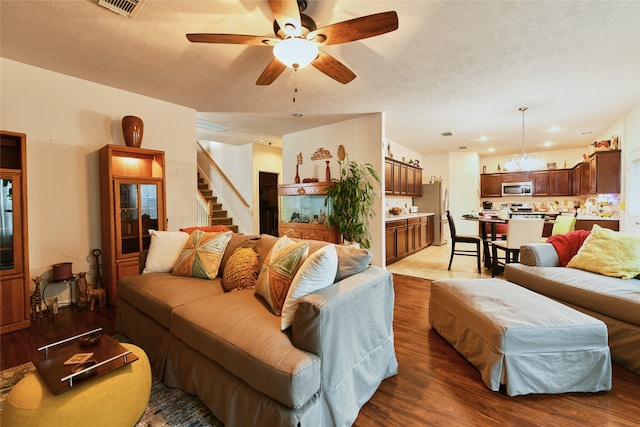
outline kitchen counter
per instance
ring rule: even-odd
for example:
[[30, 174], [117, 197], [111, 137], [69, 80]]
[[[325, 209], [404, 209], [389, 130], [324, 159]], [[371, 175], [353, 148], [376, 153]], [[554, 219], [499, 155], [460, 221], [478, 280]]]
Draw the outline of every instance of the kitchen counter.
[[408, 213], [396, 215], [390, 214], [387, 213], [385, 220], [386, 222], [391, 221], [408, 219], [413, 218], [415, 218], [427, 216], [434, 216], [434, 213]]
[[619, 221], [619, 217], [616, 215], [608, 217], [602, 217], [598, 215], [589, 214], [585, 214], [579, 213], [577, 216], [577, 220], [591, 220], [598, 221], [602, 220]]

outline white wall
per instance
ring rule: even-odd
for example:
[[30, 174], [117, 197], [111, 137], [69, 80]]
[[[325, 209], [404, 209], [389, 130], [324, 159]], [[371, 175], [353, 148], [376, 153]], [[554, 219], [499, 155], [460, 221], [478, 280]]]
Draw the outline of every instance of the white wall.
[[[325, 160], [312, 161], [311, 156], [319, 147], [330, 151], [333, 156], [330, 160], [331, 177], [338, 177], [339, 173], [337, 153], [339, 145], [344, 145], [349, 160], [372, 164], [382, 181], [384, 177], [384, 157], [383, 153], [384, 117], [382, 113], [375, 113], [363, 117], [303, 131], [283, 136], [282, 162], [283, 166], [282, 183], [286, 184], [294, 182], [296, 164], [298, 152], [303, 154], [303, 163], [298, 170], [300, 178], [314, 177], [324, 182], [325, 172]], [[383, 211], [384, 193], [380, 184], [373, 183], [376, 193], [373, 209], [376, 216], [369, 222], [368, 229], [371, 236], [371, 251], [373, 255], [372, 265], [385, 266], [384, 224], [385, 216]]]
[[30, 273], [32, 277], [44, 274], [49, 277], [52, 264], [62, 262], [73, 262], [74, 273], [92, 270], [91, 250], [101, 246], [98, 149], [107, 144], [124, 145], [120, 122], [124, 115], [135, 115], [144, 119], [144, 135], [141, 147], [165, 151], [167, 210], [169, 229], [176, 230], [180, 227], [196, 224], [196, 207], [194, 196], [196, 189], [196, 111], [191, 109], [41, 69], [2, 58], [0, 64], [2, 71], [0, 76], [1, 100], [0, 126], [4, 130], [26, 133], [27, 139], [28, 211]]

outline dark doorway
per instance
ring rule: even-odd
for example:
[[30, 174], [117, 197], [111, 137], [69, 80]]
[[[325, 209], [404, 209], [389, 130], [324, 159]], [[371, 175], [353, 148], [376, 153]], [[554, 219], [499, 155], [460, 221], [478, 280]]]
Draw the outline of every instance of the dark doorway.
[[259, 208], [260, 234], [269, 234], [274, 236], [278, 236], [278, 201], [277, 190], [278, 174], [267, 172], [259, 172]]

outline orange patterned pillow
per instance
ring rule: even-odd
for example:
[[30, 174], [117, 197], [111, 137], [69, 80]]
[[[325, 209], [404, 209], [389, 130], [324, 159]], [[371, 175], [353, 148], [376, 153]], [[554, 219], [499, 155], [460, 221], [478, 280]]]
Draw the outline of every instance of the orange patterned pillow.
[[206, 233], [197, 229], [189, 236], [173, 269], [173, 274], [178, 275], [195, 277], [213, 280], [217, 276], [221, 260], [227, 245], [232, 236], [232, 232], [216, 233]]
[[274, 245], [267, 256], [261, 269], [256, 285], [256, 293], [266, 300], [275, 314], [280, 315], [291, 283], [296, 273], [308, 255], [308, 242], [295, 242], [286, 236], [282, 236]]
[[241, 247], [236, 249], [229, 259], [224, 268], [222, 280], [224, 288], [228, 291], [239, 289], [245, 289], [254, 287], [258, 273], [258, 254], [251, 248], [243, 248]]

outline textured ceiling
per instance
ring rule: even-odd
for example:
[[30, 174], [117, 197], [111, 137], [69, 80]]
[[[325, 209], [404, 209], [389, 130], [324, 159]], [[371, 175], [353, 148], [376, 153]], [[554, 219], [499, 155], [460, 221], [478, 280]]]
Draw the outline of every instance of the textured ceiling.
[[[456, 150], [462, 145], [486, 155], [488, 147], [495, 147], [498, 155], [521, 149], [522, 117], [518, 107], [527, 106], [525, 136], [527, 152], [542, 151], [543, 141], [554, 141], [553, 149], [584, 147], [618, 118], [640, 103], [640, 1], [432, 1], [310, 0], [306, 12], [321, 26], [373, 13], [396, 10], [400, 21], [398, 31], [365, 40], [322, 48], [356, 72], [357, 78], [347, 85], [337, 83], [311, 66], [297, 72], [298, 93], [293, 104], [294, 73], [288, 70], [269, 86], [255, 86], [255, 81], [273, 56], [269, 47], [188, 43], [185, 33], [205, 32], [272, 35], [272, 16], [266, 1], [237, 0], [186, 1], [146, 0], [132, 19], [124, 17], [97, 5], [97, 0], [49, 1], [1, 0], [0, 53], [2, 57], [197, 109], [200, 119], [232, 127], [224, 133], [198, 129], [198, 137], [236, 144], [266, 140], [278, 145], [281, 135], [374, 112], [386, 112], [386, 137], [421, 153]], [[449, 131], [454, 135], [444, 138], [440, 133]], [[302, 118], [291, 117], [295, 111], [303, 114]]]

